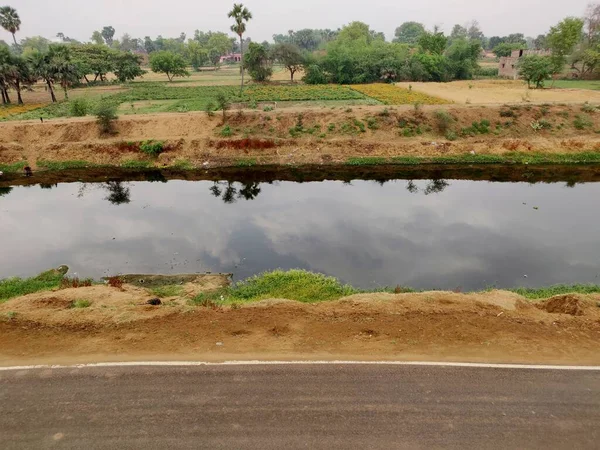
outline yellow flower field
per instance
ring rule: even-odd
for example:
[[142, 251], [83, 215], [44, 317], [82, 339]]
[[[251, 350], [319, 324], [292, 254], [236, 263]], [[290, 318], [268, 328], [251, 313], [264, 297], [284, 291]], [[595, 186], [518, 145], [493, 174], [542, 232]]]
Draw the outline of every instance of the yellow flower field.
[[9, 105], [0, 107], [0, 119], [8, 118], [9, 116], [23, 113], [43, 107], [46, 104], [27, 104], [23, 105]]
[[432, 96], [419, 92], [397, 87], [392, 84], [381, 84], [354, 85], [350, 86], [354, 90], [379, 101], [387, 105], [398, 105], [419, 103], [424, 104], [447, 104], [452, 102], [441, 98]]

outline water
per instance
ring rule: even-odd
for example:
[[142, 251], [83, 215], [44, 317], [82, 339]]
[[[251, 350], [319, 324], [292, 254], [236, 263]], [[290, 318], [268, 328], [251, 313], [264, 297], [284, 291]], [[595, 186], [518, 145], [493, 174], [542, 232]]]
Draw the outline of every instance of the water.
[[18, 187], [0, 190], [0, 277], [26, 276], [66, 263], [79, 277], [98, 277], [119, 273], [232, 272], [238, 280], [266, 270], [300, 268], [330, 274], [356, 286], [367, 288], [401, 285], [422, 288], [474, 290], [489, 287], [544, 286], [554, 283], [600, 283], [600, 182], [568, 186], [561, 184], [498, 183], [482, 181], [417, 181], [395, 180], [383, 184], [372, 181], [331, 181], [307, 183], [281, 182], [248, 184], [204, 181], [134, 182]]

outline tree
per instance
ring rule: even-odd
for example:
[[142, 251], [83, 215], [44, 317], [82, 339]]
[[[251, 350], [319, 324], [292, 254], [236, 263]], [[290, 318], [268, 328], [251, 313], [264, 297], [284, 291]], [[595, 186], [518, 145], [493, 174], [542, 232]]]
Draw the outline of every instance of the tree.
[[554, 65], [554, 73], [558, 73], [562, 72], [568, 56], [573, 50], [576, 44], [581, 41], [583, 26], [583, 20], [578, 18], [568, 17], [550, 29], [546, 39], [547, 44], [552, 53], [552, 61]]
[[214, 49], [218, 51], [220, 56], [230, 53], [232, 49], [231, 38], [227, 34], [220, 32], [213, 33], [209, 31], [209, 37], [205, 46], [210, 50]]
[[63, 89], [65, 97], [65, 100], [68, 100], [68, 88], [79, 81], [80, 75], [76, 65], [72, 60], [70, 48], [68, 46], [61, 44], [54, 44], [50, 46], [48, 54], [50, 70], [54, 80], [60, 84]]
[[588, 43], [593, 44], [600, 43], [600, 4], [589, 4], [587, 8], [584, 20], [586, 28], [586, 36]]
[[425, 28], [421, 23], [415, 22], [404, 22], [400, 27], [396, 28], [395, 33], [395, 37], [394, 42], [403, 43], [411, 45], [416, 45], [418, 42], [420, 36], [425, 32]]
[[137, 77], [144, 75], [147, 72], [141, 69], [141, 63], [142, 59], [141, 56], [132, 53], [124, 52], [120, 52], [113, 55], [114, 67], [114, 73], [118, 80], [122, 83], [133, 80]]
[[233, 18], [235, 23], [231, 26], [231, 30], [238, 35], [240, 40], [241, 62], [241, 79], [240, 96], [243, 91], [244, 79], [244, 64], [245, 60], [244, 56], [243, 39], [243, 35], [246, 30], [246, 24], [252, 19], [252, 15], [250, 11], [240, 3], [239, 5], [234, 3], [233, 8], [228, 14], [228, 18]]
[[221, 92], [219, 92], [216, 97], [216, 101], [218, 109], [222, 110], [223, 116], [223, 125], [226, 121], [226, 113], [229, 108], [230, 108], [231, 104], [229, 99], [225, 93]]
[[278, 44], [272, 49], [272, 54], [275, 59], [285, 66], [290, 73], [292, 83], [294, 80], [294, 74], [301, 69], [305, 62], [305, 59], [298, 47], [292, 44]]
[[534, 39], [533, 44], [535, 49], [540, 50], [544, 50], [546, 47], [546, 35], [540, 34]]
[[527, 55], [520, 58], [517, 66], [520, 76], [527, 81], [529, 87], [533, 82], [536, 88], [542, 88], [546, 80], [550, 79], [554, 69], [554, 64], [550, 57], [535, 55]]
[[89, 84], [88, 74], [94, 75], [93, 81], [105, 81], [106, 74], [115, 70], [115, 56], [118, 52], [109, 48], [105, 45], [91, 44], [70, 46], [72, 56], [75, 63], [79, 68], [80, 74]]
[[24, 54], [25, 54], [34, 50], [44, 53], [48, 51], [51, 41], [43, 37], [39, 36], [35, 36], [31, 37], [27, 37], [21, 40], [20, 46]]
[[53, 76], [53, 71], [50, 64], [48, 53], [43, 53], [36, 50], [28, 55], [27, 59], [33, 76], [42, 79], [46, 83], [48, 91], [50, 92], [52, 103], [57, 101], [54, 91], [53, 85], [54, 81]]
[[119, 42], [119, 48], [121, 51], [130, 52], [138, 50], [141, 46], [139, 39], [133, 38], [126, 32], [121, 38]]
[[248, 69], [248, 71], [253, 80], [260, 82], [267, 81], [272, 75], [272, 65], [267, 51], [261, 44], [251, 43], [247, 53], [244, 58], [244, 64]]
[[115, 29], [111, 26], [106, 26], [102, 29], [101, 34], [104, 39], [104, 40], [109, 47], [111, 47], [113, 43], [113, 39], [115, 34]]
[[150, 66], [152, 70], [157, 73], [165, 73], [170, 81], [172, 81], [174, 77], [180, 77], [189, 76], [187, 69], [186, 71], [187, 65], [185, 59], [181, 56], [168, 51], [160, 51], [153, 53], [150, 57]]
[[460, 39], [466, 39], [468, 35], [468, 31], [467, 28], [462, 26], [458, 24], [455, 24], [453, 28], [450, 37], [451, 40]]
[[423, 52], [434, 54], [442, 55], [447, 46], [448, 40], [445, 36], [443, 32], [436, 31], [432, 32], [426, 32], [421, 35], [418, 41], [420, 47]]
[[31, 86], [36, 81], [25, 58], [17, 55], [11, 55], [12, 62], [11, 60], [12, 69], [8, 81], [9, 85], [14, 88], [17, 93], [18, 104], [23, 104], [23, 101], [21, 93], [23, 87]]
[[478, 40], [483, 43], [485, 36], [483, 32], [482, 33], [479, 23], [475, 20], [468, 24], [467, 35], [467, 37], [472, 40]]
[[481, 44], [479, 40], [469, 40], [465, 38], [454, 40], [450, 47], [446, 50], [446, 56], [450, 64], [450, 68], [452, 71], [452, 77], [455, 79], [472, 79], [475, 69], [478, 67], [477, 62], [481, 52]]
[[203, 48], [201, 44], [194, 40], [190, 40], [187, 45], [186, 50], [186, 55], [190, 62], [194, 70], [199, 71], [201, 67], [208, 58], [208, 54], [207, 49]]
[[208, 58], [209, 60], [212, 64], [215, 69], [216, 70], [219, 66], [221, 59], [222, 54], [219, 50], [215, 48], [211, 48], [208, 52]]
[[9, 6], [5, 6], [0, 8], [0, 24], [4, 29], [12, 34], [15, 47], [18, 46], [15, 36], [15, 33], [20, 30], [21, 21], [19, 16], [16, 10]]
[[513, 50], [518, 50], [525, 49], [526, 45], [518, 43], [513, 43], [503, 42], [495, 47], [493, 50], [494, 54], [498, 57], [507, 57], [511, 56]]
[[11, 102], [8, 91], [9, 85], [11, 79], [14, 75], [15, 68], [13, 62], [12, 55], [8, 47], [0, 47], [0, 92], [2, 96], [2, 100], [3, 104], [10, 104]]
[[100, 45], [104, 45], [105, 43], [104, 39], [100, 31], [94, 31], [92, 35], [91, 40], [94, 44]]

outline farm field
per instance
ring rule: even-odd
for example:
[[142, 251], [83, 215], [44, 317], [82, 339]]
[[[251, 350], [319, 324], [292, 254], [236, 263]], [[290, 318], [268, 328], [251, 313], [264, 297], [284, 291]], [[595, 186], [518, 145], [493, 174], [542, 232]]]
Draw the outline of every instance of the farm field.
[[410, 85], [415, 91], [452, 101], [458, 104], [496, 104], [529, 102], [534, 103], [571, 103], [600, 102], [600, 92], [594, 92], [581, 88], [577, 90], [567, 90], [558, 88], [552, 89], [527, 89], [527, 85], [523, 81], [503, 80], [474, 80], [470, 81], [457, 81], [446, 83], [397, 83], [396, 86], [408, 89]]
[[569, 89], [577, 89], [596, 90], [600, 90], [600, 80], [558, 80], [554, 82], [554, 88]]

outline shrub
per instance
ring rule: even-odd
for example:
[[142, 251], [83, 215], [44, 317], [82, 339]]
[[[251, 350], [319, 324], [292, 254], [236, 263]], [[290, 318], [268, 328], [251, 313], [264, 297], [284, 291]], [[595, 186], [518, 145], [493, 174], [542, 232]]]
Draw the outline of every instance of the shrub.
[[230, 108], [231, 104], [229, 99], [227, 95], [226, 96], [223, 92], [219, 92], [216, 97], [216, 101], [218, 109], [223, 111], [223, 123], [225, 123], [226, 119], [226, 111]]
[[111, 134], [115, 132], [114, 123], [118, 118], [116, 113], [117, 109], [115, 105], [109, 102], [103, 101], [98, 106], [95, 112], [97, 119], [97, 123], [101, 132], [105, 134]]
[[226, 125], [221, 129], [220, 134], [223, 137], [230, 137], [233, 135], [233, 131], [231, 129], [229, 125]]
[[581, 116], [577, 115], [574, 121], [574, 127], [578, 130], [584, 130], [585, 128], [589, 128], [593, 126], [593, 122], [587, 117], [585, 116]]
[[213, 117], [214, 115], [214, 111], [216, 108], [215, 103], [211, 101], [209, 101], [205, 106], [205, 112], [207, 113], [208, 117]]
[[81, 299], [77, 299], [79, 300], [75, 300], [72, 304], [72, 307], [80, 309], [87, 308], [90, 306], [91, 306], [91, 302], [89, 300]]
[[458, 137], [456, 133], [457, 132], [451, 131], [453, 130], [448, 130], [445, 136], [447, 140], [451, 141], [455, 141]]
[[70, 115], [76, 117], [81, 117], [86, 116], [89, 110], [89, 104], [87, 100], [83, 98], [78, 98], [70, 101]]
[[586, 101], [584, 105], [583, 105], [581, 109], [583, 112], [590, 113], [594, 113], [598, 111], [598, 109], [597, 107], [590, 104]]
[[164, 142], [162, 141], [146, 140], [148, 141], [143, 141], [140, 145], [140, 150], [144, 153], [153, 156], [157, 156], [164, 151]]
[[445, 111], [439, 110], [434, 113], [434, 117], [436, 122], [437, 129], [442, 135], [446, 134], [450, 127], [454, 123], [454, 119], [449, 113]]

